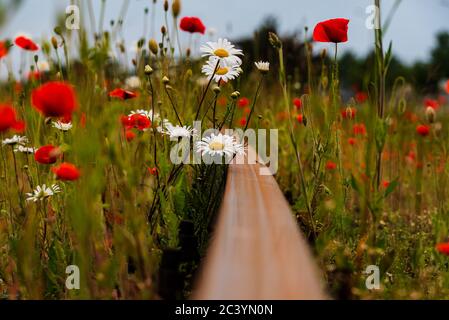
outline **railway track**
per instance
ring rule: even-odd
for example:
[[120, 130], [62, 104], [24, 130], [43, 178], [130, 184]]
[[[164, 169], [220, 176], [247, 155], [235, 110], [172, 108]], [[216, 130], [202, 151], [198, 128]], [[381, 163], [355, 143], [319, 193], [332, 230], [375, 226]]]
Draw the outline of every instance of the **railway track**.
[[320, 274], [306, 242], [293, 218], [291, 210], [273, 176], [263, 176], [259, 174], [260, 164], [245, 164], [241, 165], [231, 164], [228, 173], [228, 178], [223, 201], [212, 237], [211, 244], [201, 268], [192, 298], [202, 300], [234, 300], [322, 299], [326, 298], [320, 279]]

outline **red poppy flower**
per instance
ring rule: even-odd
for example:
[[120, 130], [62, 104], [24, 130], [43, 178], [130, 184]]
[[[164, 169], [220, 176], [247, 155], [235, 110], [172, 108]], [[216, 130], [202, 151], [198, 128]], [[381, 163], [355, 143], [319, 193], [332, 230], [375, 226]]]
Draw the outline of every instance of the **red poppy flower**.
[[9, 49], [7, 45], [6, 41], [0, 41], [0, 59], [1, 59], [7, 55], [9, 51]]
[[181, 30], [191, 33], [199, 33], [204, 34], [206, 29], [206, 28], [202, 22], [198, 17], [184, 17], [181, 19], [180, 26]]
[[244, 97], [243, 97], [238, 100], [238, 107], [240, 108], [244, 108], [248, 106], [249, 106], [250, 102], [248, 98]]
[[247, 122], [247, 119], [244, 117], [240, 119], [239, 122], [240, 126], [246, 126]]
[[348, 144], [352, 146], [354, 146], [357, 142], [356, 138], [349, 138], [348, 140]]
[[298, 122], [298, 123], [302, 124], [304, 119], [302, 114], [298, 114], [300, 115], [297, 115], [296, 119]]
[[418, 125], [416, 129], [416, 132], [420, 135], [424, 137], [429, 135], [430, 131], [430, 128], [426, 125]]
[[148, 168], [148, 171], [151, 175], [156, 176], [158, 173], [158, 171], [156, 167], [150, 168], [152, 167]]
[[294, 98], [293, 100], [293, 104], [296, 108], [298, 110], [302, 108], [302, 100], [299, 98]]
[[440, 243], [436, 245], [436, 250], [440, 253], [446, 255], [448, 255], [449, 257], [449, 242], [445, 243]]
[[355, 135], [366, 135], [367, 132], [366, 129], [365, 125], [362, 123], [360, 124], [354, 124], [353, 129], [354, 136]]
[[136, 134], [131, 130], [127, 130], [125, 133], [125, 137], [128, 142], [130, 142], [134, 140], [136, 136]]
[[227, 102], [227, 98], [225, 97], [220, 97], [217, 101], [217, 103], [218, 105], [223, 107], [226, 106]]
[[337, 168], [337, 164], [332, 161], [329, 160], [326, 164], [325, 168], [330, 171], [332, 171], [336, 169]]
[[19, 133], [23, 132], [25, 128], [25, 123], [22, 121], [18, 121], [17, 119], [16, 112], [11, 106], [7, 105], [0, 105], [0, 133], [5, 132], [11, 129]]
[[356, 109], [349, 107], [341, 110], [341, 114], [344, 120], [345, 119], [349, 119], [353, 120], [355, 118], [357, 111]]
[[19, 47], [25, 50], [30, 51], [35, 51], [39, 50], [39, 48], [36, 43], [35, 43], [30, 39], [24, 36], [20, 36], [15, 39], [15, 44]]
[[446, 83], [445, 90], [446, 88], [446, 93], [449, 94], [449, 79]]
[[359, 91], [360, 92], [356, 92], [355, 97], [356, 102], [360, 104], [363, 104], [368, 98], [368, 97], [367, 93]]
[[436, 110], [436, 109], [440, 108], [438, 107], [440, 106], [438, 101], [433, 99], [425, 99], [424, 102], [424, 107], [430, 107]]
[[55, 117], [59, 118], [69, 116], [75, 110], [77, 105], [75, 93], [71, 85], [62, 82], [49, 82], [32, 91], [32, 103], [34, 107], [46, 117]]
[[316, 25], [313, 34], [313, 40], [319, 42], [329, 42], [336, 43], [345, 42], [348, 40], [347, 36], [349, 19], [338, 18], [336, 19], [332, 19], [321, 22]]
[[32, 80], [38, 81], [41, 77], [41, 72], [40, 72], [36, 70], [36, 71], [29, 72], [28, 75], [28, 81], [34, 81]]
[[122, 116], [121, 120], [122, 124], [125, 128], [125, 129], [129, 130], [133, 128], [137, 129], [141, 131], [144, 131], [150, 127], [151, 127], [151, 122], [148, 118], [147, 116], [140, 114], [134, 114], [130, 116]]
[[51, 169], [56, 175], [59, 180], [69, 181], [73, 181], [78, 180], [80, 176], [80, 172], [78, 168], [73, 164], [69, 163], [63, 163], [58, 166]]
[[382, 185], [384, 188], [388, 188], [390, 184], [390, 182], [388, 181], [384, 181], [383, 180]]
[[52, 164], [56, 162], [60, 156], [61, 152], [60, 148], [56, 147], [52, 145], [48, 145], [40, 148], [35, 152], [35, 159], [38, 163], [43, 164]]
[[118, 89], [115, 89], [109, 93], [109, 97], [113, 98], [117, 98], [121, 100], [126, 100], [135, 98], [138, 96], [137, 93], [130, 91], [125, 90], [120, 88], [116, 88]]
[[251, 108], [248, 107], [244, 109], [243, 112], [244, 114], [249, 115], [251, 112]]

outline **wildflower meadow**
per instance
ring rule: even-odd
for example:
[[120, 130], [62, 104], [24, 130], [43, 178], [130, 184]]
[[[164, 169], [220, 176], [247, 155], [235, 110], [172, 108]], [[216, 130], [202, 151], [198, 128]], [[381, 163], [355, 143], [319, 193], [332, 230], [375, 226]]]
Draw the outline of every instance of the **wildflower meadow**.
[[[0, 300], [165, 300], [210, 297], [227, 292], [225, 286], [248, 288], [246, 297], [241, 288], [222, 297], [253, 299], [263, 298], [384, 299], [447, 299], [449, 295], [449, 176], [448, 155], [449, 34], [441, 33], [432, 62], [406, 67], [395, 54], [395, 33], [390, 43], [384, 38], [389, 24], [408, 1], [398, 1], [389, 13], [378, 0], [367, 3], [377, 9], [371, 32], [372, 42], [367, 58], [355, 57], [343, 50], [352, 41], [350, 30], [367, 26], [340, 15], [307, 22], [297, 34], [282, 33], [269, 20], [249, 39], [233, 38], [210, 28], [205, 17], [190, 15], [188, 0], [146, 0], [145, 12], [125, 14], [135, 1], [124, 0], [115, 20], [104, 20], [111, 1], [94, 0], [101, 4], [96, 11], [83, 1], [65, 1], [69, 11], [61, 11], [47, 37], [23, 34], [0, 36]], [[288, 275], [309, 275], [309, 270], [293, 259], [297, 252], [309, 254], [304, 258], [316, 275], [317, 287], [298, 281], [304, 297], [288, 291]], [[128, 20], [142, 20], [144, 33], [129, 40], [123, 36]], [[11, 16], [22, 4], [6, 1], [0, 5], [0, 17]], [[8, 19], [0, 19], [0, 31], [8, 25]], [[221, 284], [214, 287], [211, 279], [220, 278]], [[155, 16], [161, 16], [162, 25], [154, 24]], [[245, 253], [239, 258], [232, 258], [240, 250]], [[212, 262], [227, 255], [226, 262]], [[252, 273], [255, 281], [245, 283]]]

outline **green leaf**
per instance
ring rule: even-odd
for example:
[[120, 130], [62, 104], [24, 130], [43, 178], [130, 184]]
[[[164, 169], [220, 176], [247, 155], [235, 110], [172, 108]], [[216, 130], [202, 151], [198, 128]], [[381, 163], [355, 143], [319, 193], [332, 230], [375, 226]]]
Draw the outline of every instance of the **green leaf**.
[[392, 181], [386, 189], [384, 194], [384, 198], [387, 198], [395, 189], [398, 186], [399, 182], [399, 178], [396, 178], [393, 182]]

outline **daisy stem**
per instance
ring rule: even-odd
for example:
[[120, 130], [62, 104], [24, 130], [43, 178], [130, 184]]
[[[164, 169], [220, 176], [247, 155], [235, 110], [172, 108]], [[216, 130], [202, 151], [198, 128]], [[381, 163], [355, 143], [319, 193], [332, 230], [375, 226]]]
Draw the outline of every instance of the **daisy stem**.
[[262, 74], [259, 82], [258, 85], [253, 101], [250, 112], [248, 116], [247, 121], [245, 126], [244, 131], [246, 131], [248, 127], [253, 113], [255, 108], [256, 103], [258, 99], [260, 90], [262, 86], [264, 78], [264, 74]]
[[195, 117], [195, 121], [197, 120], [203, 103], [205, 99], [207, 92], [212, 82], [217, 71], [219, 66], [220, 60], [218, 60], [213, 73], [209, 80], [205, 90], [203, 93], [202, 97], [198, 106], [197, 111]]
[[183, 126], [182, 122], [177, 111], [176, 107], [172, 98], [168, 91], [167, 87], [165, 87], [165, 91], [168, 97], [173, 109], [175, 113], [179, 123], [181, 127]]

